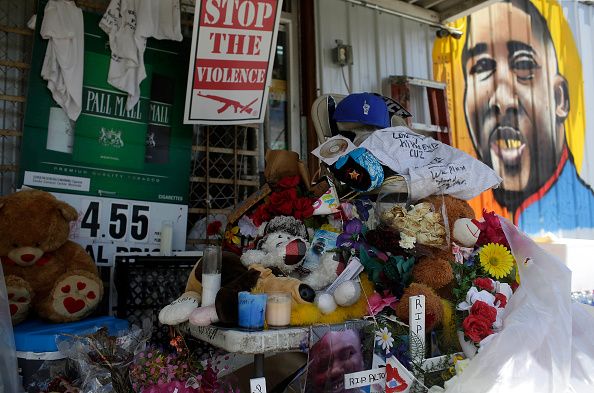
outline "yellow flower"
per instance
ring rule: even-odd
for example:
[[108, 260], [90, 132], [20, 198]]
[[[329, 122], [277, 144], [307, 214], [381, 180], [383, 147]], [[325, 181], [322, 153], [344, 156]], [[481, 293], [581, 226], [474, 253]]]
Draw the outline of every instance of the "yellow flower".
[[499, 279], [508, 275], [512, 270], [514, 262], [514, 258], [506, 247], [499, 244], [489, 243], [481, 249], [479, 253], [480, 263], [484, 270], [495, 279]]
[[239, 228], [240, 227], [236, 226], [231, 229], [226, 231], [224, 236], [226, 241], [230, 243], [232, 243], [238, 245], [240, 244], [240, 239], [237, 235], [238, 231], [239, 233]]

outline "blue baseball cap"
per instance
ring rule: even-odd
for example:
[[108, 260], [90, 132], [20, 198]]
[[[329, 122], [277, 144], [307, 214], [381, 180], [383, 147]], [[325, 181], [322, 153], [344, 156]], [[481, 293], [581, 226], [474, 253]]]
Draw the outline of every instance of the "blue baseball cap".
[[382, 128], [391, 127], [390, 115], [385, 101], [379, 96], [369, 93], [354, 93], [347, 96], [341, 101], [337, 105], [334, 115], [334, 120], [338, 122], [353, 122], [376, 126]]

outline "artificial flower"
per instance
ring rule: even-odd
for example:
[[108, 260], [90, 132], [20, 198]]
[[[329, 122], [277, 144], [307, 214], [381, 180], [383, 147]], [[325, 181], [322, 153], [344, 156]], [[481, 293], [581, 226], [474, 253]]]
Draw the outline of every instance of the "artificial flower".
[[404, 249], [413, 249], [415, 246], [416, 241], [416, 237], [408, 235], [401, 231], [400, 235], [401, 239], [399, 243], [399, 246]]
[[221, 230], [222, 224], [221, 222], [217, 220], [212, 222], [207, 225], [207, 236], [212, 236], [219, 235]]
[[269, 209], [272, 213], [282, 215], [291, 215], [293, 212], [293, 205], [295, 200], [297, 200], [297, 190], [293, 188], [277, 192], [275, 192], [270, 195], [269, 200]]
[[288, 189], [297, 187], [300, 183], [302, 179], [298, 176], [289, 176], [281, 179], [276, 183], [276, 188], [281, 189]]
[[481, 230], [477, 241], [476, 246], [482, 246], [489, 243], [497, 243], [502, 245], [509, 249], [509, 244], [501, 226], [498, 216], [493, 212], [488, 212], [483, 209], [483, 219], [479, 221], [473, 218], [472, 222]]
[[379, 293], [375, 292], [368, 298], [368, 310], [369, 314], [375, 316], [385, 308], [390, 307], [397, 301], [397, 298], [393, 296], [382, 297]]
[[237, 245], [241, 244], [240, 243], [240, 239], [237, 235], [239, 232], [239, 228], [240, 227], [236, 226], [225, 232], [225, 240], [229, 243]]
[[313, 204], [311, 199], [306, 197], [302, 197], [294, 201], [293, 206], [293, 216], [298, 219], [303, 220], [312, 216], [314, 211]]
[[343, 247], [352, 248], [358, 250], [362, 243], [359, 241], [361, 236], [361, 231], [363, 228], [362, 222], [357, 217], [346, 222], [344, 225], [343, 233], [340, 234], [337, 239], [337, 247]]
[[243, 236], [255, 238], [257, 234], [257, 228], [254, 223], [253, 220], [246, 215], [244, 215], [239, 219], [238, 223], [239, 231]]
[[493, 332], [491, 328], [492, 323], [480, 316], [471, 314], [465, 318], [462, 324], [463, 329], [465, 334], [469, 339], [475, 343], [479, 343], [486, 337], [492, 334]]
[[513, 291], [512, 288], [509, 284], [496, 281], [495, 282], [495, 292], [503, 294], [508, 300], [513, 295]]
[[379, 344], [381, 345], [382, 349], [386, 351], [387, 354], [389, 351], [392, 347], [394, 342], [394, 338], [392, 336], [391, 332], [388, 331], [387, 327], [383, 327], [378, 331], [376, 331], [376, 336], [375, 341]]
[[455, 257], [455, 262], [459, 264], [463, 264], [464, 260], [468, 260], [471, 256], [474, 250], [473, 248], [464, 247], [460, 246], [455, 243], [452, 243], [452, 252]]
[[465, 301], [458, 304], [456, 310], [465, 311], [469, 310], [476, 301], [482, 301], [486, 303], [491, 306], [495, 306], [494, 305], [495, 298], [493, 294], [484, 290], [478, 291], [476, 287], [471, 287], [469, 291], [467, 292]]
[[473, 281], [473, 285], [477, 287], [478, 289], [485, 290], [491, 292], [493, 292], [495, 289], [494, 281], [492, 280], [493, 279], [480, 277], [481, 278], [477, 278]]
[[495, 307], [493, 307], [482, 301], [476, 301], [472, 306], [470, 310], [470, 314], [479, 316], [487, 320], [492, 324], [496, 321], [497, 317], [497, 311]]
[[358, 199], [353, 202], [353, 203], [356, 209], [358, 215], [363, 221], [367, 221], [369, 218], [369, 210], [371, 210], [373, 206], [369, 200], [365, 199]]
[[479, 257], [480, 263], [485, 272], [495, 278], [498, 279], [505, 277], [511, 272], [514, 262], [514, 258], [506, 247], [500, 244], [490, 243], [484, 246], [483, 246], [479, 253]]
[[254, 212], [251, 217], [255, 226], [259, 227], [263, 223], [268, 221], [271, 219], [271, 215], [268, 209], [268, 204], [263, 204], [259, 206], [258, 206]]
[[501, 308], [505, 308], [507, 304], [507, 297], [501, 293], [496, 293], [495, 296], [495, 303], [496, 307]]

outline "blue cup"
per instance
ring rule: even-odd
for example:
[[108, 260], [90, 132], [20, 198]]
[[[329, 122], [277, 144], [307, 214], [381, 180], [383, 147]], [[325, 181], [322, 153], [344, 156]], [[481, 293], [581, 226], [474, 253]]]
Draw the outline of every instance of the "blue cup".
[[260, 330], [264, 327], [266, 303], [267, 303], [267, 294], [252, 294], [246, 291], [238, 293], [238, 312], [239, 320], [238, 322], [240, 327], [252, 330]]

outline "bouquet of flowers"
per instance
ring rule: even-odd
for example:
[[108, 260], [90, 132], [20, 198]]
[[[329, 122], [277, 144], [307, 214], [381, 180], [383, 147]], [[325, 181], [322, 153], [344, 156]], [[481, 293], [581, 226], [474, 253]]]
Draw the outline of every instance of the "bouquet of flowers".
[[457, 282], [457, 286], [453, 291], [457, 301], [458, 336], [462, 347], [467, 357], [472, 358], [481, 347], [487, 345], [496, 333], [502, 329], [502, 319], [505, 312], [505, 308], [519, 282], [516, 263], [511, 253], [498, 217], [493, 213], [484, 212], [482, 221], [472, 220], [480, 231], [476, 244], [473, 248], [454, 247], [454, 253], [457, 257], [454, 269]]

